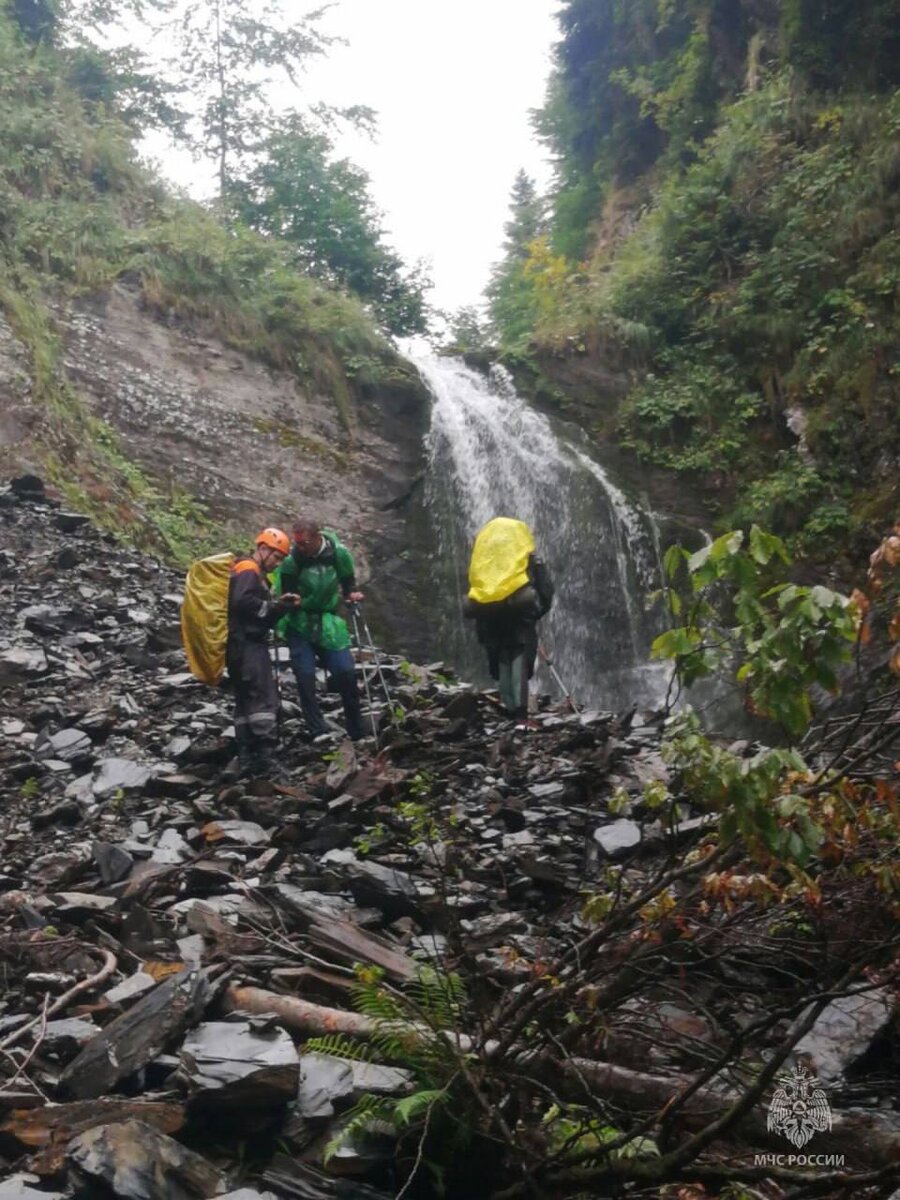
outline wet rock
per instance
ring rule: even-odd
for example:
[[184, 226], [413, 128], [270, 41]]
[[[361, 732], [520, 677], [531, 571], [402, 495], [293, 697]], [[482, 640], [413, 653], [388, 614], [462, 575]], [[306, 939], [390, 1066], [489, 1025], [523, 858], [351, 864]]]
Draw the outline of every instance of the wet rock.
[[231, 844], [251, 847], [267, 845], [271, 836], [258, 824], [252, 821], [232, 820], [220, 820], [206, 824], [202, 827], [201, 832], [208, 842], [215, 843]]
[[629, 850], [638, 845], [641, 840], [641, 828], [636, 822], [623, 818], [608, 825], [597, 828], [594, 832], [593, 837], [594, 841], [607, 856], [614, 857]]
[[40, 1182], [40, 1178], [34, 1175], [26, 1174], [17, 1174], [0, 1183], [0, 1200], [66, 1200], [71, 1196], [71, 1192], [47, 1191], [37, 1186]]
[[63, 533], [74, 533], [81, 529], [89, 523], [90, 519], [87, 515], [60, 510], [54, 514], [53, 521], [54, 525]]
[[38, 742], [35, 748], [35, 752], [38, 757], [58, 759], [70, 763], [83, 760], [91, 755], [92, 745], [89, 737], [82, 730], [75, 728], [62, 730], [52, 735], [44, 742]]
[[109, 1005], [116, 1006], [125, 1006], [147, 994], [156, 986], [156, 979], [142, 971], [139, 971], [104, 993], [104, 998]]
[[279, 1027], [259, 1032], [247, 1022], [207, 1022], [187, 1035], [180, 1051], [179, 1077], [184, 1081], [191, 1096], [216, 1106], [271, 1108], [287, 1103], [296, 1097], [299, 1079], [299, 1059], [291, 1037]]
[[48, 1022], [44, 1034], [42, 1048], [53, 1054], [69, 1057], [73, 1056], [99, 1032], [98, 1027], [93, 1021], [81, 1018], [72, 1017]]
[[402, 1095], [414, 1090], [414, 1077], [411, 1071], [382, 1064], [351, 1060], [350, 1064], [354, 1091], [357, 1097], [366, 1093], [381, 1095]]
[[202, 972], [185, 971], [168, 979], [107, 1026], [67, 1067], [60, 1080], [62, 1088], [71, 1096], [82, 1099], [104, 1095], [120, 1081], [133, 1074], [161, 1052], [170, 1041], [196, 1020], [207, 999], [208, 985]]
[[297, 1098], [297, 1108], [300, 1114], [307, 1118], [320, 1118], [333, 1116], [337, 1107], [346, 1107], [352, 1100], [354, 1092], [354, 1079], [351, 1063], [346, 1060], [319, 1053], [306, 1053], [300, 1058], [300, 1077]]
[[0, 651], [0, 683], [10, 683], [19, 679], [36, 677], [45, 674], [49, 669], [49, 663], [43, 650], [39, 648], [30, 649], [22, 646]]
[[358, 904], [375, 907], [382, 911], [389, 921], [405, 915], [421, 916], [421, 902], [434, 896], [434, 889], [421, 883], [406, 872], [371, 861], [360, 861], [352, 851], [331, 851], [323, 857], [323, 861], [338, 866], [347, 879], [349, 888]]
[[152, 775], [151, 769], [142, 764], [126, 758], [108, 758], [100, 761], [97, 765], [97, 769], [92, 785], [93, 795], [100, 800], [121, 791], [125, 793], [143, 791]]
[[130, 873], [134, 864], [132, 856], [120, 846], [105, 842], [95, 842], [92, 847], [92, 854], [100, 876], [101, 882], [107, 886], [118, 882], [126, 878]]
[[226, 1178], [202, 1157], [150, 1126], [138, 1120], [129, 1120], [116, 1124], [96, 1127], [74, 1138], [69, 1146], [68, 1157], [86, 1177], [103, 1182], [122, 1200], [159, 1200], [163, 1193], [168, 1200], [191, 1200], [217, 1196], [226, 1191]]
[[476, 715], [479, 705], [478, 695], [472, 691], [463, 691], [452, 697], [443, 707], [442, 715], [449, 720], [456, 720], [461, 719], [467, 723]]
[[833, 1082], [841, 1078], [850, 1066], [864, 1054], [874, 1040], [886, 1027], [894, 1015], [896, 1003], [890, 992], [885, 989], [877, 989], [866, 993], [838, 998], [827, 1005], [813, 1026], [795, 1046], [794, 1054], [804, 1062], [823, 1083]]

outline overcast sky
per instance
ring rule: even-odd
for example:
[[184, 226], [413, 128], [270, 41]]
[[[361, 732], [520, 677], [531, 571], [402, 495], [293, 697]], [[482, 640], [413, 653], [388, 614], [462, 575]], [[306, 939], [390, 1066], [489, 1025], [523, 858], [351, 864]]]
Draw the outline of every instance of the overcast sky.
[[[433, 303], [444, 310], [479, 301], [491, 265], [498, 257], [515, 172], [522, 166], [544, 185], [548, 175], [544, 151], [532, 134], [527, 113], [543, 101], [552, 45], [557, 37], [554, 0], [337, 0], [322, 21], [322, 29], [346, 38], [350, 45], [333, 47], [328, 57], [308, 68], [304, 77], [304, 99], [340, 105], [365, 104], [378, 111], [379, 133], [374, 143], [354, 135], [340, 138], [339, 149], [370, 173], [375, 201], [384, 213], [388, 237], [406, 260], [428, 259], [435, 284]], [[197, 196], [211, 192], [208, 169], [192, 165], [187, 157], [164, 154], [158, 141], [149, 146], [167, 173]]]

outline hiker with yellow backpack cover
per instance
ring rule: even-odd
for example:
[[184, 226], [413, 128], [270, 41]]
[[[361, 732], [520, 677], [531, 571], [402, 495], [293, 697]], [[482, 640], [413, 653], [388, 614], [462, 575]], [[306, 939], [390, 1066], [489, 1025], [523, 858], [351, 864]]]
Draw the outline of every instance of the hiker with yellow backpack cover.
[[551, 607], [554, 591], [547, 566], [537, 557], [534, 537], [528, 525], [517, 519], [498, 516], [486, 524], [476, 537], [469, 565], [469, 590], [463, 608], [464, 616], [475, 620], [478, 639], [486, 648], [490, 675], [498, 682], [501, 700], [508, 713], [517, 718], [527, 717], [528, 683], [533, 674], [538, 647], [536, 623]]
[[182, 638], [189, 665], [196, 677], [211, 685], [218, 684], [226, 667], [235, 693], [234, 726], [238, 752], [238, 770], [241, 775], [264, 775], [272, 779], [281, 772], [275, 758], [279, 698], [268, 647], [268, 634], [285, 613], [300, 606], [300, 597], [289, 592], [273, 599], [267, 580], [290, 551], [290, 542], [285, 532], [269, 527], [258, 535], [253, 553], [239, 558], [227, 553], [200, 560], [188, 572], [181, 616]]

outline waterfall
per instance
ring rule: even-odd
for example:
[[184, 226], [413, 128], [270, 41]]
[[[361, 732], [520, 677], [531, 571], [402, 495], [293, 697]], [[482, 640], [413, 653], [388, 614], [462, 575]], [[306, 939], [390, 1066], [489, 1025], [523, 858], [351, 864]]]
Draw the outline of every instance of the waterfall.
[[[454, 359], [430, 356], [414, 360], [433, 397], [427, 452], [426, 506], [432, 529], [434, 549], [431, 576], [435, 588], [446, 600], [438, 633], [443, 655], [471, 678], [486, 679], [484, 657], [470, 624], [461, 616], [469, 555], [476, 532], [494, 516], [523, 519], [534, 532], [539, 555], [547, 563], [557, 589], [554, 607], [538, 628], [563, 680], [580, 702], [600, 708], [651, 707], [662, 701], [669, 677], [665, 666], [648, 663], [649, 645], [659, 629], [659, 616], [647, 611], [646, 596], [661, 585], [658, 542], [653, 515], [623, 493], [588, 451], [581, 435], [528, 406], [517, 394], [507, 371], [496, 366], [487, 378]], [[537, 678], [542, 691], [559, 692], [544, 667]]]

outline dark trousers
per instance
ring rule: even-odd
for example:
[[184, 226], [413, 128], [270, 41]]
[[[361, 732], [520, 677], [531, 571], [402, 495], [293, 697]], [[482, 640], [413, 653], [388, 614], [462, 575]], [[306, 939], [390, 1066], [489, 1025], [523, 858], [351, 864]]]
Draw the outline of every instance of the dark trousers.
[[239, 750], [262, 753], [271, 752], [277, 741], [278, 691], [269, 654], [268, 646], [265, 642], [229, 639], [226, 651], [226, 662], [235, 697], [234, 724]]
[[480, 622], [478, 632], [487, 652], [490, 676], [497, 680], [502, 702], [508, 713], [515, 716], [527, 715], [528, 695], [528, 683], [533, 674], [537, 652], [537, 634], [534, 621], [507, 618]]
[[353, 659], [349, 649], [329, 650], [316, 647], [307, 640], [296, 635], [288, 635], [291, 663], [297, 683], [301, 706], [310, 736], [314, 737], [329, 730], [322, 714], [317, 698], [315, 674], [317, 663], [321, 662], [332, 679], [342, 699], [347, 733], [354, 740], [361, 738], [364, 733], [359, 695]]

